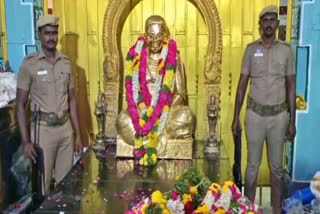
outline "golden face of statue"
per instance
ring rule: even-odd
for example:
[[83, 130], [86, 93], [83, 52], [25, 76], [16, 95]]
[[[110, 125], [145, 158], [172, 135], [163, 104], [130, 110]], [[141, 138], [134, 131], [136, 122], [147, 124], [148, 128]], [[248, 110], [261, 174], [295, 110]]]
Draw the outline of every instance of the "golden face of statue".
[[166, 24], [165, 20], [160, 16], [154, 15], [156, 16], [151, 16], [147, 19], [145, 27], [145, 31], [148, 41], [148, 46], [151, 53], [157, 53], [161, 51], [163, 44], [163, 40], [170, 35], [169, 31]]
[[153, 23], [155, 24], [150, 24], [149, 29], [147, 33], [148, 43], [149, 50], [154, 53], [158, 53], [161, 49], [163, 45], [163, 42], [165, 35], [162, 24], [157, 23]]

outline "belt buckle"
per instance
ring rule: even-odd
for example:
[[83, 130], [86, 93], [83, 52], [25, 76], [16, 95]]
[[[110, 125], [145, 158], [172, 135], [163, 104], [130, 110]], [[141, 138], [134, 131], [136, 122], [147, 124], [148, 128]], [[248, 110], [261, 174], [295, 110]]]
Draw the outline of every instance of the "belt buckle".
[[56, 114], [58, 118], [61, 118], [63, 116], [64, 112], [62, 111], [61, 111]]
[[53, 113], [49, 113], [48, 116], [50, 119], [54, 119], [55, 118], [55, 114]]

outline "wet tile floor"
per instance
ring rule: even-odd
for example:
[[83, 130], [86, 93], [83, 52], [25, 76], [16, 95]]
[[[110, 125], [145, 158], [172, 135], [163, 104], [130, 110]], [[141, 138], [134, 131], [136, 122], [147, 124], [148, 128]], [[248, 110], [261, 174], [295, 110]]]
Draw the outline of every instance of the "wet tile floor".
[[163, 192], [170, 191], [173, 187], [177, 176], [181, 176], [185, 171], [191, 167], [195, 167], [201, 170], [211, 181], [221, 183], [224, 181], [232, 179], [232, 172], [230, 166], [229, 159], [223, 146], [220, 147], [220, 155], [212, 159], [206, 158], [203, 152], [203, 142], [198, 142], [192, 160], [159, 160], [156, 166], [147, 168], [139, 167], [135, 167], [132, 159], [118, 159], [115, 155], [115, 146], [110, 146], [98, 159], [95, 152], [90, 149], [82, 156], [65, 178], [53, 191], [34, 213], [74, 213], [91, 214], [95, 213], [114, 214], [123, 213], [128, 210], [131, 204], [136, 202], [144, 196], [148, 196], [155, 190], [159, 190]]

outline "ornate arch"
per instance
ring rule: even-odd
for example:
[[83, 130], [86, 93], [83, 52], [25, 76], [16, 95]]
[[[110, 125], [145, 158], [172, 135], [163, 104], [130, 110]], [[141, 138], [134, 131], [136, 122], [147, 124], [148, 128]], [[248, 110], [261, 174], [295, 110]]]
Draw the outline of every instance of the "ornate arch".
[[[104, 82], [106, 97], [106, 101], [108, 104], [108, 111], [106, 119], [106, 132], [107, 136], [116, 137], [115, 122], [119, 109], [119, 85], [122, 80], [122, 75], [119, 75], [123, 69], [123, 59], [120, 47], [122, 29], [127, 18], [132, 10], [141, 0], [110, 0], [104, 17], [103, 30], [103, 47], [105, 59], [104, 60]], [[204, 69], [206, 92], [207, 100], [212, 94], [219, 98], [221, 89], [220, 85], [221, 79], [222, 40], [222, 29], [218, 11], [216, 6], [214, 0], [189, 0], [199, 10], [205, 21], [208, 28], [209, 36], [207, 54]]]

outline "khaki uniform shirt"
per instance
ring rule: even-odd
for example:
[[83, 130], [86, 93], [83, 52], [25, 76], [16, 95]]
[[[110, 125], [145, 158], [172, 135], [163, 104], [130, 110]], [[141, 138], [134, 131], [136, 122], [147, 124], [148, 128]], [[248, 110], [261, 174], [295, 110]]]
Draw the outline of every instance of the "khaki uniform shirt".
[[295, 75], [295, 66], [294, 59], [290, 45], [285, 42], [276, 39], [270, 48], [266, 48], [264, 47], [262, 39], [260, 39], [248, 45], [245, 52], [242, 65], [242, 74], [249, 75], [251, 80], [251, 86], [250, 95], [254, 100], [260, 104], [265, 105], [274, 105], [282, 103], [286, 100], [286, 76]]
[[63, 111], [68, 110], [69, 107], [68, 102], [68, 91], [74, 87], [71, 68], [71, 62], [69, 58], [63, 55], [58, 51], [56, 51], [56, 60], [55, 64], [51, 64], [46, 57], [43, 50], [39, 51], [39, 52], [26, 56], [23, 63], [19, 73], [17, 87], [26, 91], [30, 91], [31, 107], [31, 111], [38, 110], [33, 108], [35, 104], [40, 107], [40, 111], [49, 113], [50, 112], [54, 113], [59, 114]]

